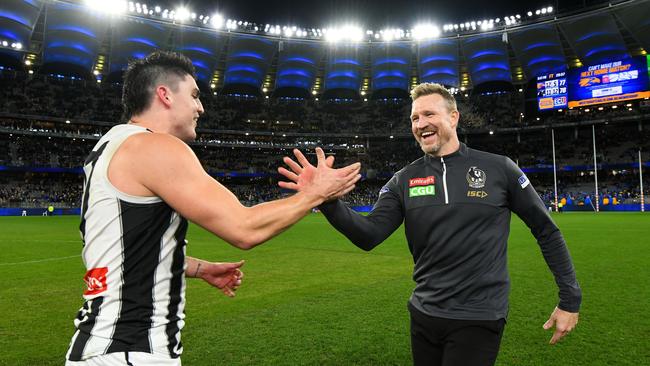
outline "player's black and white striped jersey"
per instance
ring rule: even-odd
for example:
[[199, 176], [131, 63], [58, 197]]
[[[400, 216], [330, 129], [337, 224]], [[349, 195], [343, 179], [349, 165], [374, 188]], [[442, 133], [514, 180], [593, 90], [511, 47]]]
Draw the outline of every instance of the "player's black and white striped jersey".
[[180, 332], [184, 324], [185, 284], [185, 237], [188, 222], [158, 197], [139, 197], [126, 194], [115, 188], [108, 179], [107, 172], [112, 156], [126, 138], [138, 133], [150, 133], [147, 129], [135, 125], [123, 124], [114, 127], [100, 139], [85, 162], [84, 169], [85, 173], [80, 230], [84, 245], [82, 255], [87, 271], [84, 277], [87, 287], [83, 295], [85, 302], [74, 322], [77, 329], [72, 339], [66, 358], [72, 361], [82, 360], [93, 356], [115, 352], [136, 351], [165, 355], [174, 358], [179, 357], [182, 350]]

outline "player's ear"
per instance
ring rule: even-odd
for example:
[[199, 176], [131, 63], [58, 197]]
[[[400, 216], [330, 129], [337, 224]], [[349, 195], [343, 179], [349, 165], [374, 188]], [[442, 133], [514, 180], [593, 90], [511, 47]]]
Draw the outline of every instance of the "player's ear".
[[164, 85], [158, 85], [155, 90], [156, 94], [156, 99], [158, 100], [166, 106], [170, 108], [172, 100], [171, 90], [167, 87]]

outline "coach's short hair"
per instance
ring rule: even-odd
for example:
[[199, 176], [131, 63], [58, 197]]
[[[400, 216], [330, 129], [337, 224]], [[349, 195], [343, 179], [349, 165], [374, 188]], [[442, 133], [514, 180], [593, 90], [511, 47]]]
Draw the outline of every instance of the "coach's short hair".
[[414, 101], [420, 97], [428, 95], [437, 94], [441, 96], [447, 103], [449, 111], [457, 111], [457, 105], [456, 101], [454, 97], [443, 85], [436, 83], [421, 83], [411, 90], [410, 94], [413, 101]]
[[122, 94], [123, 116], [124, 121], [127, 122], [134, 116], [146, 111], [151, 105], [155, 91], [157, 85], [164, 84], [175, 90], [178, 86], [179, 81], [187, 75], [189, 75], [196, 79], [195, 69], [190, 59], [181, 54], [164, 51], [155, 51], [142, 59], [138, 59], [130, 62], [124, 76], [124, 81]]

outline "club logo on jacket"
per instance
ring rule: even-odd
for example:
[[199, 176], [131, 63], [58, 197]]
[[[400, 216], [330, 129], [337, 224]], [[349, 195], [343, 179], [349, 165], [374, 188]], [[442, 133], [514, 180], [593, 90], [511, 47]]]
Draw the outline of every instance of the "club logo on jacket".
[[485, 185], [487, 177], [484, 171], [472, 165], [469, 169], [466, 175], [466, 178], [470, 188], [478, 189], [479, 188], [483, 188]]

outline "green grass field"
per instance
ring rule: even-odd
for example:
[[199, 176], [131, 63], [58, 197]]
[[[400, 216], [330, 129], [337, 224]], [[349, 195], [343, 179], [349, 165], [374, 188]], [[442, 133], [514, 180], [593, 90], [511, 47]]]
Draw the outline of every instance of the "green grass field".
[[[183, 363], [189, 365], [410, 365], [407, 301], [413, 286], [411, 279], [412, 260], [401, 229], [370, 254], [359, 250], [331, 228], [321, 215], [314, 214], [269, 243], [247, 252], [233, 248], [193, 225], [188, 234], [188, 254], [214, 261], [247, 260], [245, 282], [235, 299], [227, 298], [198, 280], [188, 281]], [[650, 214], [630, 213], [568, 214], [554, 216], [569, 244], [584, 295], [580, 321], [577, 329], [557, 346], [547, 345], [551, 333], [541, 328], [556, 303], [557, 289], [533, 238], [520, 220], [514, 218], [510, 238], [509, 261], [512, 280], [511, 309], [497, 365], [650, 365]], [[84, 269], [79, 256], [81, 248], [77, 217], [2, 217], [0, 223], [0, 365], [61, 365], [73, 330], [72, 320], [81, 305]]]

